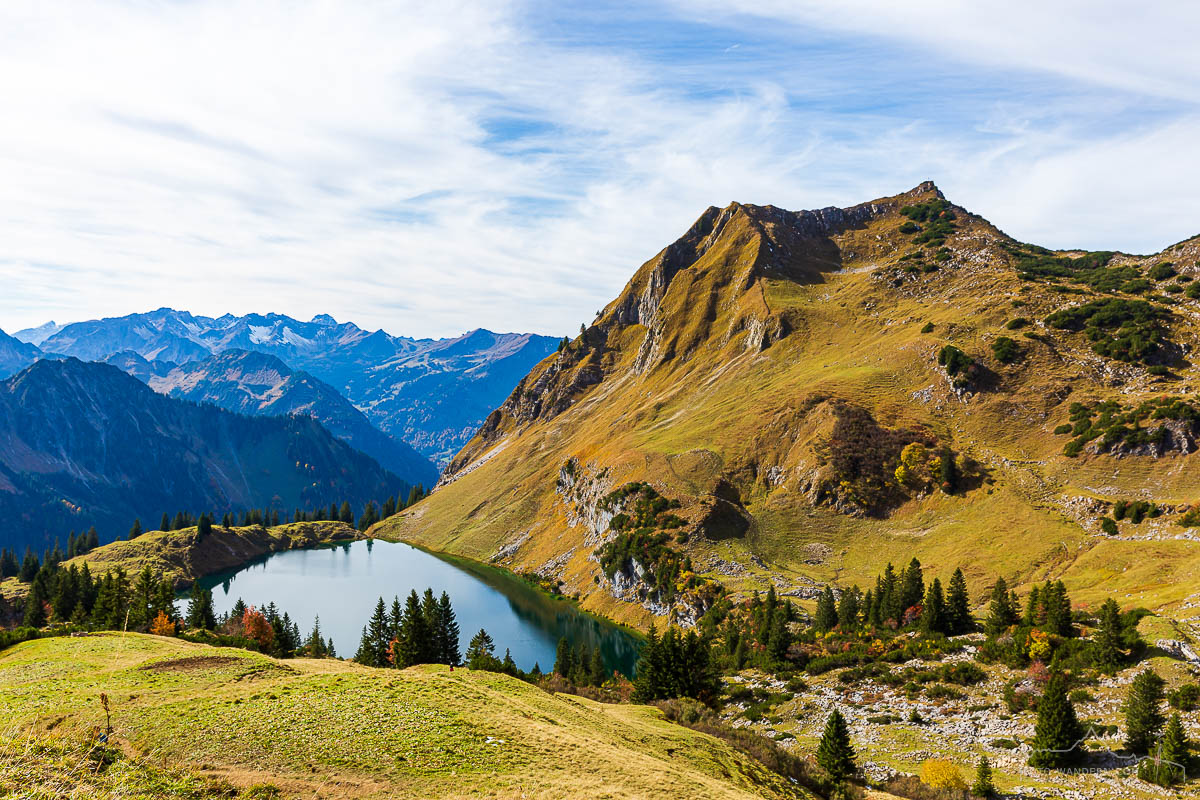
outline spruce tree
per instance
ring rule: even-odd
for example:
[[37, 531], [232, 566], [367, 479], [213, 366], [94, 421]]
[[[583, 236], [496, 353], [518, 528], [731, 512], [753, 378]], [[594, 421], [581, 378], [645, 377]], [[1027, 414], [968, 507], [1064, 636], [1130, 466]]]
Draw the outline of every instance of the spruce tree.
[[30, 589], [26, 599], [23, 621], [23, 625], [27, 627], [40, 628], [46, 625], [48, 621], [46, 607], [49, 600], [44, 580], [35, 579], [31, 583]]
[[942, 588], [938, 577], [934, 579], [925, 595], [921, 618], [921, 629], [926, 633], [948, 633], [947, 614]]
[[982, 798], [990, 798], [994, 796], [995, 790], [992, 773], [992, 769], [989, 761], [985, 755], [978, 762], [975, 780], [970, 790], [973, 795]]
[[381, 596], [377, 602], [375, 609], [363, 632], [359, 650], [355, 657], [355, 661], [369, 666], [384, 667], [390, 664], [391, 633], [385, 605]]
[[971, 613], [969, 597], [965, 578], [960, 568], [957, 568], [950, 579], [946, 611], [947, 627], [951, 635], [959, 635], [971, 632], [975, 629], [975, 621]]
[[1039, 586], [1035, 585], [1031, 587], [1022, 621], [1022, 624], [1031, 627], [1038, 626], [1044, 622], [1044, 612], [1040, 595]]
[[831, 587], [827, 585], [818, 599], [814, 620], [814, 626], [818, 630], [824, 632], [832, 630], [838, 623], [838, 617], [835, 598]]
[[1190, 758], [1190, 744], [1187, 740], [1179, 713], [1175, 712], [1170, 717], [1155, 749], [1152, 757], [1138, 763], [1138, 778], [1164, 786], [1170, 786], [1185, 780], [1187, 775], [1187, 768]]
[[321, 658], [326, 656], [326, 646], [320, 626], [319, 615], [315, 615], [314, 624], [311, 632], [305, 643], [305, 649], [308, 656], [314, 658]]
[[74, 558], [77, 554], [77, 548], [76, 535], [74, 530], [69, 532], [67, 548], [67, 558], [70, 559]]
[[98, 534], [94, 526], [90, 527], [86, 537], [86, 546], [82, 553], [90, 552], [99, 546]]
[[382, 508], [381, 515], [383, 519], [389, 518], [396, 513], [396, 499], [394, 495], [387, 498]]
[[1037, 720], [1029, 764], [1041, 768], [1059, 768], [1069, 766], [1077, 762], [1082, 753], [1078, 746], [1083, 733], [1072, 704], [1068, 696], [1066, 679], [1060, 671], [1051, 675], [1037, 707]]
[[171, 522], [170, 518], [166, 512], [164, 512], [161, 519], [159, 527], [159, 531], [167, 531], [171, 530]]
[[407, 597], [403, 619], [395, 650], [395, 666], [402, 668], [430, 661], [431, 643], [432, 639], [419, 598], [414, 588]]
[[1112, 670], [1120, 666], [1124, 660], [1123, 645], [1123, 632], [1120, 609], [1115, 600], [1110, 597], [1105, 601], [1100, 610], [1100, 622], [1095, 638], [1095, 645], [1096, 651], [1095, 662], [1103, 669]]
[[128, 540], [134, 540], [143, 534], [140, 519], [135, 519], [135, 520], [128, 534]]
[[212, 532], [212, 523], [207, 513], [203, 513], [200, 517], [197, 524], [197, 540], [202, 541], [208, 537]]
[[601, 649], [598, 645], [592, 652], [591, 661], [589, 668], [589, 684], [596, 686], [601, 686], [607, 678]]
[[901, 583], [901, 597], [900, 606], [901, 622], [905, 611], [921, 603], [925, 595], [925, 588], [923, 578], [923, 569], [918, 559], [914, 557], [904, 572]]
[[855, 754], [851, 743], [847, 724], [840, 711], [834, 708], [827, 720], [817, 752], [817, 762], [835, 783], [842, 783], [856, 773]]
[[437, 609], [437, 624], [434, 632], [437, 655], [437, 662], [457, 666], [461, 660], [459, 645], [460, 630], [448, 594], [444, 591], [439, 598]]
[[477, 634], [470, 641], [466, 655], [468, 668], [475, 670], [495, 670], [500, 664], [494, 655], [495, 647], [494, 642], [486, 630], [481, 628]]
[[989, 636], [998, 635], [1016, 623], [1016, 616], [1005, 580], [1001, 576], [993, 588], [989, 609], [989, 613], [985, 625], [985, 630]]
[[860, 590], [856, 584], [849, 590], [843, 592], [837, 607], [838, 626], [844, 630], [851, 630], [857, 627], [858, 621], [860, 597]]
[[344, 523], [353, 526], [354, 522], [354, 514], [349, 502], [345, 500], [340, 507], [339, 520]]
[[41, 563], [30, 547], [27, 546], [18, 575], [19, 580], [26, 583], [31, 583], [41, 568]]
[[1149, 753], [1156, 740], [1164, 724], [1164, 718], [1160, 707], [1164, 699], [1164, 680], [1151, 669], [1147, 668], [1136, 676], [1131, 684], [1125, 705], [1126, 736], [1125, 745], [1130, 752], [1141, 755]]
[[665, 678], [663, 660], [660, 650], [659, 641], [655, 625], [651, 623], [646, 642], [641, 649], [634, 682], [634, 700], [645, 703], [660, 697], [663, 689], [662, 684]]
[[565, 637], [561, 637], [557, 645], [555, 663], [553, 669], [554, 673], [566, 678], [570, 676], [574, 670], [574, 655], [571, 649], [568, 641]]
[[192, 584], [186, 618], [187, 625], [192, 628], [211, 630], [216, 627], [216, 621], [211, 590], [202, 588], [197, 582]]

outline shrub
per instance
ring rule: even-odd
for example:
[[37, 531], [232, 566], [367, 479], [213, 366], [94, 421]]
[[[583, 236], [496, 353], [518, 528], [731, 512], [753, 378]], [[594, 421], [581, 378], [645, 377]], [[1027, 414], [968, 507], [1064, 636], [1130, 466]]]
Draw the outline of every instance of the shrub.
[[1122, 361], [1145, 363], [1159, 352], [1165, 340], [1162, 324], [1172, 316], [1169, 311], [1142, 300], [1131, 300], [1109, 298], [1089, 302], [1082, 305], [1060, 310], [1049, 315], [1045, 321], [1052, 328], [1084, 332], [1093, 345], [1093, 350], [1100, 355]]
[[1112, 519], [1108, 517], [1102, 517], [1100, 521], [1100, 529], [1105, 535], [1114, 536], [1118, 535], [1119, 529], [1116, 522]]
[[1071, 433], [1073, 429], [1073, 425], [1069, 423], [1065, 423], [1058, 426], [1054, 430], [1054, 434], [1059, 435], [1063, 435]]
[[1177, 689], [1170, 691], [1167, 696], [1168, 702], [1172, 708], [1184, 711], [1194, 711], [1200, 704], [1200, 686], [1192, 683], [1182, 685]]
[[1016, 342], [1012, 338], [1002, 336], [993, 341], [992, 346], [993, 354], [998, 361], [1006, 364], [1011, 363], [1019, 358], [1020, 350]]
[[932, 332], [935, 327], [933, 322], [927, 322], [921, 329], [921, 334], [926, 334]]
[[1147, 273], [1148, 277], [1156, 281], [1161, 281], [1176, 276], [1177, 272], [1173, 266], [1172, 262], [1160, 262], [1150, 269]]
[[920, 775], [921, 781], [930, 787], [960, 790], [965, 790], [967, 785], [958, 768], [953, 762], [941, 759], [928, 759], [922, 763]]
[[1025, 317], [1017, 317], [1005, 323], [1005, 328], [1009, 330], [1017, 330], [1026, 327], [1030, 324], [1030, 320]]
[[968, 372], [974, 365], [974, 361], [961, 350], [953, 345], [945, 345], [938, 354], [938, 364], [943, 366], [949, 376], [953, 377], [959, 374]]

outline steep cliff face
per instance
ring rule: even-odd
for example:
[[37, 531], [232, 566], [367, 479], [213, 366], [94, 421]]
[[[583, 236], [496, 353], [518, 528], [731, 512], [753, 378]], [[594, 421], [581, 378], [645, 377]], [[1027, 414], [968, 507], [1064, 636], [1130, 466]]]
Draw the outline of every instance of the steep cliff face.
[[[774, 584], [780, 593], [809, 598], [814, 580], [861, 581], [913, 555], [947, 573], [961, 565], [978, 588], [1001, 574], [1014, 582], [1061, 575], [1082, 598], [1102, 589], [1098, 563], [1124, 565], [1116, 571], [1147, 604], [1183, 602], [1185, 577], [1200, 575], [1200, 550], [1174, 511], [1136, 526], [1123, 520], [1116, 537], [1101, 535], [1100, 519], [1119, 499], [1147, 499], [1175, 511], [1200, 498], [1200, 470], [1189, 469], [1200, 406], [1189, 399], [1194, 370], [1187, 358], [1200, 342], [1200, 250], [1192, 239], [1153, 256], [1051, 251], [1015, 241], [925, 183], [906, 193], [847, 208], [800, 212], [741, 204], [705, 211], [684, 236], [651, 259], [581, 335], [536, 365], [451, 462], [434, 497], [385, 525], [382, 532], [522, 569], [543, 567], [583, 597], [585, 605], [635, 622], [648, 619], [647, 602], [614, 600], [613, 579], [598, 564], [607, 541], [580, 505], [556, 490], [564, 464], [574, 462], [613, 488], [640, 481], [678, 502], [684, 525], [671, 544], [702, 576], [718, 578], [735, 592]], [[1151, 574], [1130, 567], [1148, 538], [1155, 542], [1157, 564]]]

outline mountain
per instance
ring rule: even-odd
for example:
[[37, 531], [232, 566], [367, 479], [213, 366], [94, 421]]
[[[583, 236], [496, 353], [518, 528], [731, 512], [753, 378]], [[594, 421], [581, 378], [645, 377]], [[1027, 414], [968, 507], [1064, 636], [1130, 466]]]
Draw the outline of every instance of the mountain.
[[45, 545], [57, 537], [65, 542], [67, 532], [95, 525], [105, 541], [127, 531], [135, 518], [152, 528], [164, 512], [235, 511], [248, 508], [311, 509], [346, 500], [357, 508], [407, 490], [405, 484], [371, 459], [330, 435], [317, 421], [305, 416], [247, 417], [218, 408], [166, 397], [113, 366], [70, 359], [58, 361], [43, 360], [0, 383], [0, 517], [6, 521], [0, 539], [5, 546]]
[[668, 612], [685, 624], [704, 608], [705, 597], [665, 593], [652, 583], [682, 564], [736, 592], [775, 586], [783, 594], [810, 599], [822, 583], [865, 586], [887, 564], [916, 558], [945, 578], [961, 565], [976, 596], [1001, 576], [1017, 586], [1059, 577], [1083, 603], [1120, 593], [1123, 603], [1168, 609], [1196, 599], [1200, 552], [1187, 508], [1200, 498], [1200, 410], [1191, 393], [1197, 374], [1188, 357], [1200, 344], [1200, 236], [1148, 257], [1108, 252], [1055, 252], [1016, 241], [925, 183], [906, 193], [847, 208], [797, 212], [737, 203], [707, 210], [683, 236], [647, 262], [583, 334], [533, 368], [449, 464], [433, 496], [377, 528], [377, 533], [559, 580], [589, 608], [639, 625]]
[[157, 361], [149, 362], [127, 351], [108, 360], [146, 382], [156, 391], [177, 398], [210, 403], [234, 412], [254, 416], [277, 416], [300, 413], [314, 417], [334, 436], [375, 459], [382, 466], [412, 485], [433, 486], [439, 471], [426, 459], [406, 444], [380, 431], [356, 408], [329, 385], [302, 371], [294, 371], [278, 358], [270, 355], [239, 350], [228, 350], [204, 360], [177, 365]]
[[430, 459], [445, 460], [464, 444], [491, 410], [501, 403], [520, 377], [558, 345], [554, 338], [529, 334], [500, 334], [479, 330], [449, 340], [417, 339], [393, 336], [381, 330], [370, 332], [321, 314], [306, 323], [278, 314], [210, 318], [164, 308], [152, 312], [69, 324], [46, 338], [41, 349], [89, 360], [104, 360], [128, 351], [146, 359], [185, 364], [233, 349], [268, 354], [333, 386], [364, 412], [383, 431], [406, 442]]
[[42, 353], [38, 347], [21, 341], [14, 337], [8, 335], [0, 329], [0, 378], [5, 378], [23, 369], [41, 357]]
[[63, 327], [52, 321], [37, 327], [24, 329], [16, 332], [13, 336], [23, 342], [35, 345], [39, 345], [47, 338], [58, 332]]

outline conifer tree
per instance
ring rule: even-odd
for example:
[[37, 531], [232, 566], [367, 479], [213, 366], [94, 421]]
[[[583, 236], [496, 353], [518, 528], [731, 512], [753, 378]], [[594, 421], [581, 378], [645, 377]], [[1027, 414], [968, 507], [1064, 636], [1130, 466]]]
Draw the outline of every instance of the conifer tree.
[[495, 649], [494, 642], [486, 630], [481, 628], [477, 634], [470, 641], [466, 655], [468, 668], [475, 670], [495, 670], [499, 664], [494, 654]]
[[[658, 697], [663, 677], [663, 667], [661, 655], [659, 651], [659, 640], [655, 626], [652, 622], [640, 654], [634, 682], [634, 699], [639, 702], [648, 702]], [[559, 671], [556, 662], [555, 671]]]
[[344, 523], [353, 526], [354, 522], [354, 516], [352, 508], [348, 501], [344, 501], [341, 506], [338, 519]]
[[901, 608], [901, 595], [895, 570], [892, 564], [888, 563], [877, 587], [877, 595], [880, 605], [880, 616], [881, 624], [889, 624], [893, 620], [897, 626], [901, 623], [904, 609]]
[[143, 532], [141, 526], [140, 519], [135, 519], [133, 524], [130, 529], [128, 535], [128, 540], [133, 540], [141, 536]]
[[159, 531], [167, 531], [171, 530], [171, 521], [167, 513], [164, 512], [161, 519], [159, 527]]
[[401, 627], [394, 650], [395, 656], [395, 666], [402, 668], [430, 661], [431, 637], [418, 595], [414, 589], [407, 598]]
[[89, 552], [99, 546], [98, 535], [94, 526], [89, 528], [86, 539], [86, 548], [80, 552], [84, 553]]
[[1096, 662], [1100, 667], [1111, 670], [1120, 666], [1124, 659], [1123, 646], [1123, 632], [1120, 609], [1115, 600], [1109, 597], [1101, 607], [1099, 627], [1095, 636]]
[[424, 496], [424, 491], [422, 485], [420, 484], [412, 487], [410, 491], [406, 505], [406, 507], [410, 507], [420, 501]]
[[813, 626], [818, 630], [824, 632], [832, 630], [838, 623], [838, 617], [835, 598], [831, 586], [827, 585], [818, 599]]
[[606, 678], [605, 668], [603, 658], [600, 647], [598, 645], [592, 652], [589, 670], [589, 684], [596, 686], [600, 686], [605, 682]]
[[1145, 754], [1149, 753], [1164, 724], [1164, 718], [1160, 707], [1164, 699], [1164, 680], [1151, 669], [1147, 668], [1136, 676], [1131, 684], [1125, 705], [1126, 736], [1125, 745], [1130, 752], [1137, 754]]
[[778, 608], [773, 616], [771, 625], [769, 642], [766, 650], [767, 656], [773, 664], [783, 664], [792, 641], [792, 636], [787, 623], [787, 614], [783, 608]]
[[5, 548], [0, 553], [0, 580], [17, 576], [20, 571], [20, 566], [13, 552]]
[[855, 754], [851, 743], [847, 724], [840, 711], [834, 709], [828, 718], [817, 751], [817, 762], [835, 783], [842, 783], [856, 773]]
[[202, 588], [197, 582], [192, 584], [186, 618], [187, 625], [192, 628], [211, 630], [216, 627], [216, 621], [211, 590]]
[[1016, 623], [1017, 619], [1005, 580], [1001, 576], [993, 588], [989, 609], [989, 613], [985, 625], [986, 632], [992, 636], [997, 635]]
[[197, 540], [201, 541], [208, 537], [212, 532], [212, 523], [210, 518], [207, 513], [203, 513], [200, 517], [197, 523]]
[[31, 583], [41, 568], [41, 563], [30, 547], [27, 546], [23, 560], [18, 575], [19, 580], [26, 583]]
[[1154, 751], [1153, 757], [1138, 763], [1138, 778], [1164, 786], [1170, 786], [1185, 780], [1187, 776], [1186, 770], [1190, 760], [1190, 744], [1187, 739], [1179, 713], [1175, 712], [1170, 717]]
[[510, 649], [506, 647], [505, 655], [502, 661], [500, 671], [515, 677], [518, 671], [515, 662], [512, 657]]
[[992, 769], [989, 761], [985, 755], [978, 762], [975, 780], [970, 790], [973, 795], [982, 798], [990, 798], [994, 796], [995, 790], [992, 773]]
[[382, 508], [381, 517], [385, 519], [390, 517], [396, 513], [396, 499], [394, 495], [387, 498]]
[[959, 635], [971, 632], [975, 629], [975, 622], [971, 614], [969, 597], [965, 578], [960, 568], [957, 568], [950, 579], [946, 611], [947, 625], [950, 635]]
[[934, 579], [925, 595], [921, 618], [921, 628], [926, 633], [948, 633], [946, 606], [939, 578]]
[[1045, 616], [1041, 601], [1039, 588], [1036, 584], [1031, 587], [1022, 621], [1022, 624], [1032, 627], [1042, 624]]
[[556, 650], [556, 658], [553, 670], [555, 673], [563, 677], [569, 677], [574, 670], [574, 655], [566, 638], [562, 637], [559, 641]]
[[1062, 673], [1056, 672], [1051, 675], [1037, 707], [1037, 720], [1029, 764], [1041, 768], [1061, 768], [1075, 763], [1082, 754], [1078, 746], [1083, 733], [1072, 704], [1068, 697], [1066, 679]]
[[308, 656], [314, 658], [321, 658], [327, 656], [326, 645], [320, 626], [319, 614], [314, 617], [314, 624], [311, 632], [305, 643], [305, 651]]
[[46, 625], [48, 621], [46, 607], [49, 600], [44, 581], [35, 578], [32, 582], [27, 596], [22, 624], [27, 627], [40, 628]]
[[67, 558], [70, 559], [74, 558], [77, 554], [77, 548], [76, 535], [74, 530], [69, 532], [67, 548]]
[[400, 602], [398, 596], [394, 596], [389, 615], [388, 616], [388, 636], [390, 640], [398, 640], [403, 622], [404, 618], [404, 614], [403, 607]]
[[922, 567], [918, 559], [914, 557], [903, 574], [900, 606], [899, 610], [902, 616], [909, 609], [921, 603], [925, 595], [925, 590]]
[[437, 624], [435, 630], [435, 643], [437, 654], [437, 662], [457, 666], [461, 660], [459, 649], [459, 641], [460, 631], [449, 596], [444, 590], [439, 599], [437, 609]]
[[364, 665], [380, 667], [389, 666], [391, 643], [390, 628], [383, 598], [379, 597], [374, 612], [363, 632], [359, 650], [356, 654], [354, 660]]
[[860, 591], [856, 584], [849, 590], [843, 592], [837, 607], [838, 626], [844, 630], [851, 630], [857, 627], [858, 620]]

